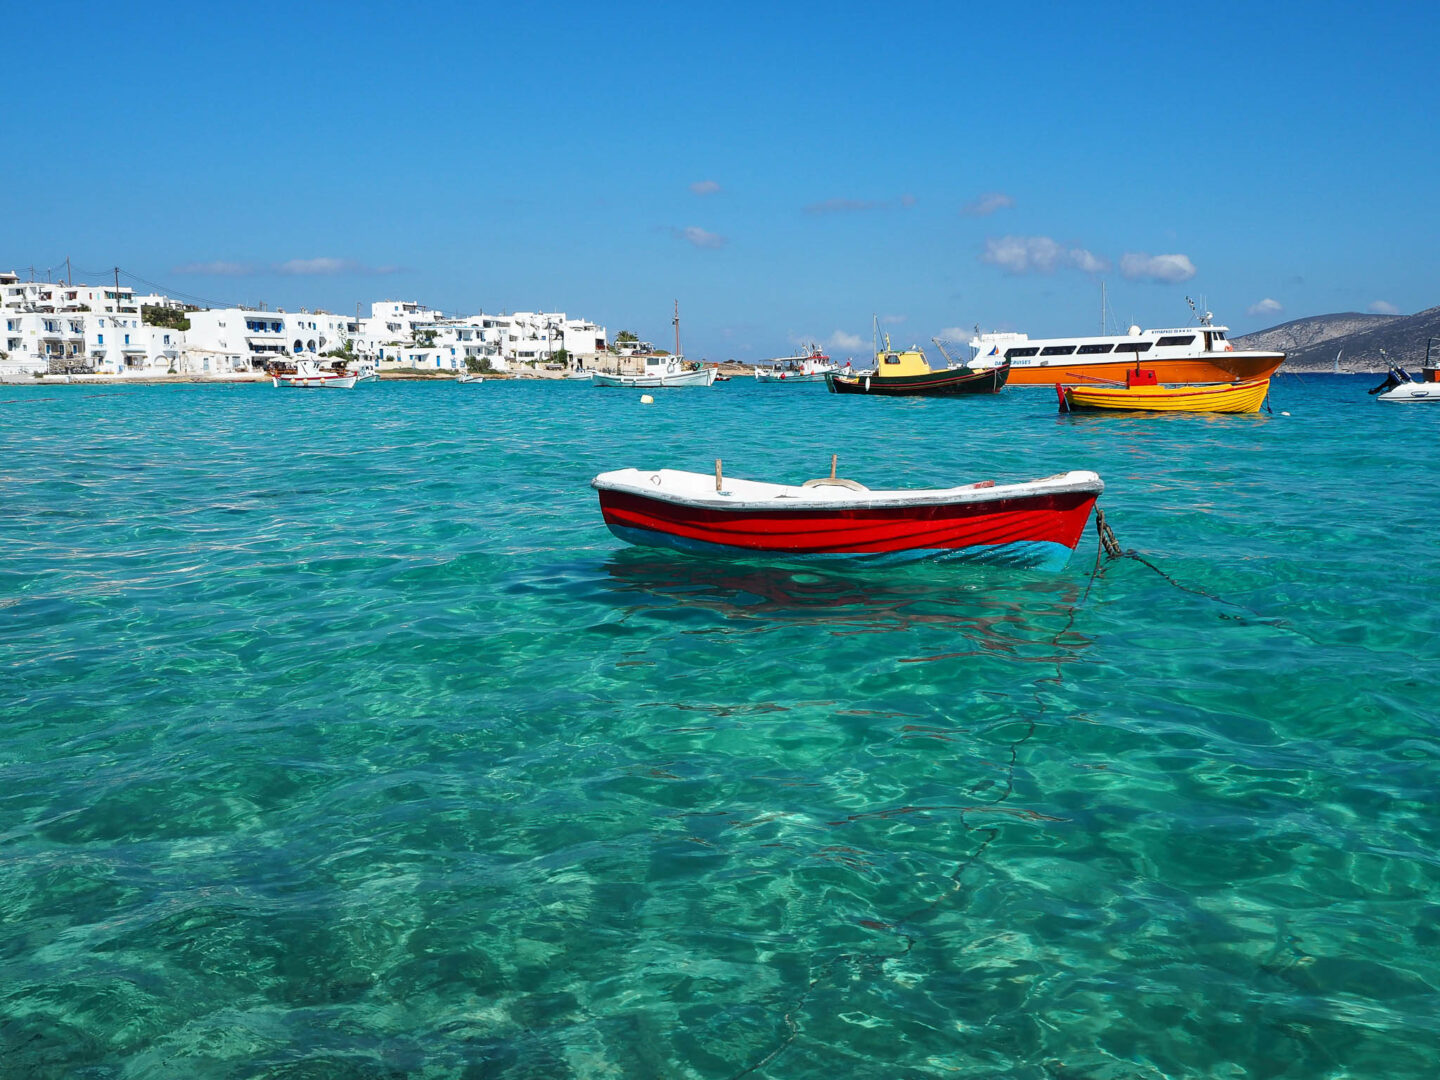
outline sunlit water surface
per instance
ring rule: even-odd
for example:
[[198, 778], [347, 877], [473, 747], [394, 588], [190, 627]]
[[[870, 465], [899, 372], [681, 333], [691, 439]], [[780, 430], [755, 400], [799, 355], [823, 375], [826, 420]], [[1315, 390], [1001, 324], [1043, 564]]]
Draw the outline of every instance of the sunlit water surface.
[[[1364, 378], [1279, 378], [1270, 416], [1057, 417], [1050, 390], [1021, 388], [973, 401], [878, 401], [744, 382], [654, 395], [561, 383], [379, 384], [340, 394], [244, 387], [0, 388], [0, 1074], [28, 1078], [636, 1077], [1433, 1078], [1440, 1058], [1440, 616], [1440, 509], [1433, 462], [1440, 408], [1377, 405]], [[956, 566], [810, 572], [625, 549], [602, 527], [589, 478], [606, 468], [666, 466], [793, 482], [826, 473], [834, 451], [842, 473], [875, 486], [930, 486], [1095, 468], [1108, 483], [1101, 504], [1122, 545], [1147, 559], [1098, 560], [1093, 530], [1061, 574]]]

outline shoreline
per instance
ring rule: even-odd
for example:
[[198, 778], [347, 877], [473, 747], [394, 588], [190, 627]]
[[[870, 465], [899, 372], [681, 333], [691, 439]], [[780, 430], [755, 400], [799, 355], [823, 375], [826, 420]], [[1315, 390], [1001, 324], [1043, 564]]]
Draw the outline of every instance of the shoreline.
[[[159, 385], [242, 385], [270, 383], [270, 376], [261, 374], [215, 375], [179, 374], [165, 375], [72, 374], [22, 378], [0, 377], [0, 385], [7, 388], [30, 387]], [[456, 376], [454, 372], [428, 373], [409, 371], [383, 371], [378, 373], [379, 382], [453, 382]], [[484, 373], [485, 381], [568, 381], [572, 372], [513, 372], [509, 373]], [[1327, 375], [1356, 376], [1381, 376], [1387, 372], [1383, 368], [1343, 370], [1339, 372], [1324, 368], [1278, 370], [1273, 377]], [[719, 374], [731, 377], [750, 377], [753, 367], [738, 363], [723, 363], [718, 366]]]
[[[184, 374], [136, 374], [80, 373], [22, 377], [0, 376], [0, 386], [10, 387], [33, 386], [37, 387], [115, 385], [241, 385], [270, 383], [271, 377], [262, 373], [247, 373], [216, 375]], [[412, 369], [377, 371], [379, 381], [454, 382], [458, 373], [451, 371], [424, 372]], [[567, 381], [574, 371], [554, 371], [482, 372], [485, 381]], [[749, 375], [751, 367], [739, 363], [723, 362], [717, 365], [720, 374], [730, 376]]]

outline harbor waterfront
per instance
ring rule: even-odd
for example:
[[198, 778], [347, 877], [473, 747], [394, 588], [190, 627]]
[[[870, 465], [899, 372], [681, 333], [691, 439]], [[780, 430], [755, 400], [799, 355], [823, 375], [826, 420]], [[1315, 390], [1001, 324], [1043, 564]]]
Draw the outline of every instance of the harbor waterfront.
[[[652, 1077], [1431, 1078], [1440, 1041], [1440, 706], [1440, 507], [1424, 463], [1440, 435], [1440, 410], [1391, 408], [1366, 395], [1374, 376], [1287, 376], [1272, 379], [1272, 415], [1058, 414], [1050, 387], [938, 400], [775, 391], [752, 380], [641, 395], [563, 381], [383, 382], [341, 394], [281, 393], [264, 384], [0, 386], [0, 611], [0, 914], [0, 1073], [27, 1078]], [[790, 484], [824, 474], [836, 452], [842, 474], [874, 487], [940, 487], [1093, 469], [1106, 484], [1098, 505], [1129, 557], [1106, 558], [1090, 529], [1062, 572], [945, 564], [835, 571], [626, 548], [606, 530], [590, 480], [607, 469], [667, 467]]]

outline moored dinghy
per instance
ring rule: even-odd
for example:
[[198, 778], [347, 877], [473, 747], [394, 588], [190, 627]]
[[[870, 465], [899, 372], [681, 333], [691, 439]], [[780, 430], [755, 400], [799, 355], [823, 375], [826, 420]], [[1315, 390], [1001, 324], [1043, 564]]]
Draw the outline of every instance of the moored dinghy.
[[624, 469], [600, 474], [594, 480], [605, 522], [615, 536], [629, 543], [710, 554], [858, 560], [864, 562], [904, 562], [938, 558], [1046, 569], [1063, 568], [1081, 536], [1104, 482], [1092, 471], [1073, 471], [1037, 480], [1006, 484], [984, 481], [944, 489], [872, 490], [850, 480], [832, 476], [791, 485], [725, 478], [717, 460], [715, 476], [684, 471]]
[[1390, 361], [1384, 350], [1380, 350], [1389, 370], [1385, 381], [1367, 392], [1372, 395], [1378, 395], [1375, 400], [1386, 402], [1411, 403], [1440, 401], [1440, 356], [1433, 349], [1436, 338], [1428, 338], [1427, 342], [1426, 355], [1420, 380], [1413, 379], [1406, 370]]

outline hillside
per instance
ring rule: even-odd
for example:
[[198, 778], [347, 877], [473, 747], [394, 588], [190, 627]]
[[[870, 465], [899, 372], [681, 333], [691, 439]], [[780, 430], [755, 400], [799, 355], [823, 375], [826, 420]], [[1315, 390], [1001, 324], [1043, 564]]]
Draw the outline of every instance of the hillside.
[[1333, 371], [1336, 354], [1340, 354], [1340, 370], [1351, 372], [1382, 371], [1386, 368], [1381, 349], [1395, 362], [1409, 368], [1418, 368], [1424, 360], [1427, 338], [1440, 338], [1440, 306], [1408, 316], [1349, 313], [1333, 314], [1295, 320], [1233, 339], [1237, 348], [1282, 350], [1288, 354], [1282, 371]]

